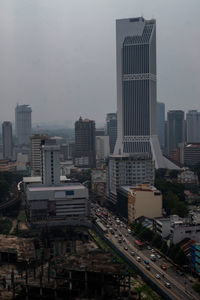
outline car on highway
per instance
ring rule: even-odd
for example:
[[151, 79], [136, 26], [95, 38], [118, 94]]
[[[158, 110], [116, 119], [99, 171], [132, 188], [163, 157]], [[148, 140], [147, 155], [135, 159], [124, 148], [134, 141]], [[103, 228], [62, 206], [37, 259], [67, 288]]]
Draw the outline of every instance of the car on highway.
[[149, 265], [149, 260], [145, 259], [144, 262], [145, 264]]
[[149, 270], [150, 270], [150, 266], [148, 265], [146, 265], [146, 269]]
[[165, 286], [168, 288], [171, 288], [171, 286], [169, 282], [165, 282]]
[[161, 257], [161, 255], [157, 254], [156, 256], [159, 260]]
[[136, 260], [139, 262], [141, 262], [141, 258], [138, 256], [137, 255]]
[[126, 247], [125, 245], [124, 248], [127, 252], [128, 248], [127, 245]]
[[167, 266], [164, 264], [163, 264], [159, 267], [161, 267], [161, 269], [166, 271], [167, 270]]
[[153, 254], [151, 254], [150, 257], [151, 260], [155, 262], [156, 260], [156, 256]]
[[150, 250], [152, 251], [150, 252], [155, 253], [155, 250], [153, 249]]
[[133, 251], [131, 251], [131, 256], [134, 256], [135, 254], [135, 252]]
[[185, 275], [184, 274], [181, 270], [177, 270], [176, 273], [181, 276]]
[[156, 272], [155, 277], [158, 279], [160, 279], [160, 275], [157, 273]]
[[151, 250], [151, 248], [148, 244], [147, 249], [150, 250]]

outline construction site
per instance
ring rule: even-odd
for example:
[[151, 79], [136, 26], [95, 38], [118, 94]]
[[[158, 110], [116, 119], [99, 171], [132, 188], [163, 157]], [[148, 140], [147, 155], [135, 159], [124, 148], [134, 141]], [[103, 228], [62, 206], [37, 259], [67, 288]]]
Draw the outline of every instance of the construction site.
[[95, 241], [89, 230], [83, 228], [75, 229], [70, 229], [52, 228], [51, 230], [45, 229], [41, 232], [33, 231], [31, 237], [23, 237], [0, 235], [0, 299], [85, 299], [139, 299], [140, 295], [132, 285], [133, 278], [137, 276], [131, 272], [126, 264], [122, 262], [112, 253], [103, 249]]

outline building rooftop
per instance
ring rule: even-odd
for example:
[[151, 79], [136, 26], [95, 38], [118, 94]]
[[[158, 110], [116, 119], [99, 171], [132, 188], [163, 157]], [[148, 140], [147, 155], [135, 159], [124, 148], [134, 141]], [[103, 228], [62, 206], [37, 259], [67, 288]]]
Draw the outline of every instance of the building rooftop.
[[48, 191], [61, 191], [74, 190], [78, 190], [82, 189], [82, 190], [86, 189], [86, 187], [80, 183], [73, 183], [69, 184], [56, 186], [47, 186], [43, 185], [37, 186], [28, 186], [28, 188], [29, 192]]
[[120, 187], [128, 192], [133, 191], [158, 191], [155, 187], [149, 184], [145, 183], [141, 184], [131, 185], [124, 185]]
[[[29, 177], [23, 177], [23, 182], [26, 183], [40, 183], [41, 181], [41, 176], [31, 176]], [[60, 179], [61, 183], [63, 181], [69, 181], [71, 180], [66, 177], [67, 176], [62, 175], [61, 177], [60, 175]]]

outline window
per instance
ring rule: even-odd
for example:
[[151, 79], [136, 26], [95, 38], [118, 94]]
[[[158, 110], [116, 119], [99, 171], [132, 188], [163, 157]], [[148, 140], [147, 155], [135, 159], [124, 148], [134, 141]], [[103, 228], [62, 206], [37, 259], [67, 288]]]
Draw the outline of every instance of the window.
[[69, 190], [67, 191], [66, 192], [66, 196], [73, 195], [74, 195], [74, 191], [73, 190]]

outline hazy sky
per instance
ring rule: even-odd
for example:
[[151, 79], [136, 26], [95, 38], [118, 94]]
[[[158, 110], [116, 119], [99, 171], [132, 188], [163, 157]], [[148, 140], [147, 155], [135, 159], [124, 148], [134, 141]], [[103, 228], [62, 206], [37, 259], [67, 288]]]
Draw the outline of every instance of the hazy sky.
[[166, 103], [166, 109], [196, 109], [200, 110], [200, 0], [0, 0], [0, 97], [1, 101], [0, 112], [0, 121], [9, 120], [14, 120], [14, 110], [16, 103], [32, 105], [33, 122], [73, 121], [81, 115], [103, 123], [107, 112], [115, 112], [116, 105], [115, 20], [119, 18], [135, 17], [143, 15], [146, 19], [157, 18], [157, 51], [158, 101]]

